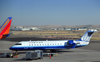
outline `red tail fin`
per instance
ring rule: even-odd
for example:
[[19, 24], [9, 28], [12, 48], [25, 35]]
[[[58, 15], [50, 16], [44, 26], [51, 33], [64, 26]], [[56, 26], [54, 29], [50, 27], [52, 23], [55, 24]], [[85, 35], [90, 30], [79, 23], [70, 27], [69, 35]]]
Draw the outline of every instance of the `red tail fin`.
[[8, 37], [9, 35], [10, 28], [12, 20], [12, 17], [8, 17], [8, 18], [0, 28], [0, 39], [2, 39]]

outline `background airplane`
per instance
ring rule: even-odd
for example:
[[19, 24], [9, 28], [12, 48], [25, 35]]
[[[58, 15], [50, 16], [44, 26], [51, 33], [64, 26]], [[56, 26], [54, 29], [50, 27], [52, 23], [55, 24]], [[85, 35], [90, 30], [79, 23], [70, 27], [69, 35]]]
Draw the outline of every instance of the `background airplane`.
[[17, 43], [13, 46], [8, 49], [12, 50], [16, 50], [14, 51], [23, 50], [51, 50], [49, 51], [53, 52], [60, 49], [69, 49], [73, 48], [71, 49], [75, 48], [85, 46], [89, 44], [90, 38], [91, 38], [93, 33], [97, 31], [98, 30], [89, 30], [78, 40], [57, 40], [43, 41], [22, 41]]
[[10, 34], [9, 33], [12, 20], [12, 17], [8, 17], [6, 21], [5, 21], [3, 25], [1, 25], [0, 30], [0, 39], [2, 39], [8, 37], [9, 37]]

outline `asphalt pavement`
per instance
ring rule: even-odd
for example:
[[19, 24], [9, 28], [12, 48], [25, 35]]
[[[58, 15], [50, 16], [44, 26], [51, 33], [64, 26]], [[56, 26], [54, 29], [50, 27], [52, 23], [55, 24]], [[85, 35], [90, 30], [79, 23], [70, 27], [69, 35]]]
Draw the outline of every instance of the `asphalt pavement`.
[[[27, 61], [25, 58], [25, 51], [21, 52], [23, 51], [18, 52], [21, 53], [17, 56], [19, 57], [9, 58], [0, 58], [0, 62], [100, 62], [100, 41], [93, 41], [91, 40], [89, 45], [87, 46], [83, 46], [85, 47], [77, 48], [68, 50], [64, 49], [66, 50], [62, 50], [57, 54], [59, 55], [54, 55], [51, 59], [48, 57], [43, 57], [43, 59], [35, 60], [31, 60]], [[10, 37], [0, 40], [0, 53], [5, 52], [12, 52], [12, 51], [8, 49], [16, 43], [23, 40], [35, 40], [33, 41], [42, 40], [48, 40], [46, 39], [52, 40], [56, 40], [58, 39], [48, 38], [42, 38], [38, 36], [21, 36], [15, 35], [17, 36], [11, 35]], [[59, 40], [61, 40], [60, 38]]]

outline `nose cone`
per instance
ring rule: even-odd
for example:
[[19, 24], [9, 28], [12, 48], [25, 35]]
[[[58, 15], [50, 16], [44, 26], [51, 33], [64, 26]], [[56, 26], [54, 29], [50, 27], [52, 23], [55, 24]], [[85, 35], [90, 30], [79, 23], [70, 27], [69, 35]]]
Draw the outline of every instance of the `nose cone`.
[[11, 50], [13, 50], [13, 47], [8, 48]]

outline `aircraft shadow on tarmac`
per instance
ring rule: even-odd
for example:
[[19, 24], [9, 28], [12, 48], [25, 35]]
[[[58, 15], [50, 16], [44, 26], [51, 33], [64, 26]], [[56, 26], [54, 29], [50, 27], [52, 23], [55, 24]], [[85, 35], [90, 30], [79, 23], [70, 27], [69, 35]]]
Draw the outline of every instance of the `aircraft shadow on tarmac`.
[[[65, 52], [67, 53], [71, 52], [75, 52], [74, 51], [70, 51], [60, 50], [56, 52], [56, 53], [60, 54], [61, 52], [61, 54]], [[26, 58], [25, 60], [25, 56], [24, 58], [16, 59], [13, 61], [27, 61]], [[27, 52], [18, 52], [18, 54], [25, 54]], [[43, 55], [43, 57], [49, 57], [49, 55]], [[33, 60], [28, 60], [28, 61], [32, 61]], [[45, 52], [43, 53], [47, 53], [49, 52]]]
[[[20, 59], [16, 59], [13, 61], [29, 61], [27, 62], [32, 61], [33, 61], [32, 59], [28, 60], [25, 59], [27, 58], [22, 58]], [[40, 59], [34, 59], [34, 62], [36, 60], [42, 60]]]
[[[69, 51], [64, 50], [60, 50], [56, 52], [53, 53], [61, 53], [68, 52], [66, 53], [71, 52], [75, 52], [73, 51], [67, 50]], [[25, 54], [26, 52], [27, 51], [22, 51], [20, 52], [19, 50], [18, 54]], [[42, 51], [45, 53], [51, 53], [53, 52]], [[31, 49], [31, 51], [32, 51], [32, 50]]]
[[[13, 60], [15, 61], [26, 61], [26, 59], [25, 58], [22, 58], [18, 59]], [[28, 61], [29, 61], [29, 60], [28, 59]], [[30, 59], [30, 61], [31, 61], [31, 60]]]

